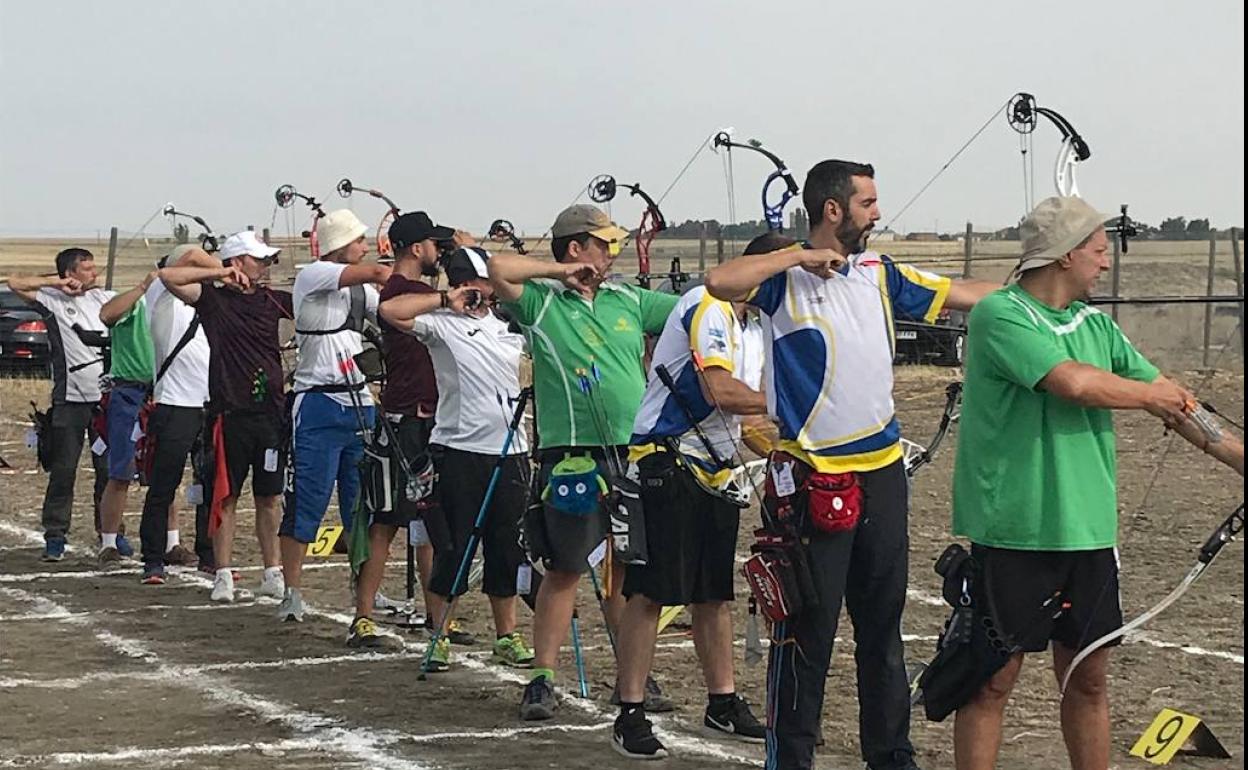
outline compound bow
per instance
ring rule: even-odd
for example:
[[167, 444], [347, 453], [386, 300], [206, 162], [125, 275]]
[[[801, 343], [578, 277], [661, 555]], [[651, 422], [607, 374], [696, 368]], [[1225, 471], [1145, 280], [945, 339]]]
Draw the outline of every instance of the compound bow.
[[528, 250], [523, 239], [515, 233], [514, 225], [507, 219], [496, 219], [489, 226], [486, 237], [492, 241], [509, 244], [518, 255], [526, 255]]
[[177, 210], [173, 203], [167, 203], [161, 212], [175, 223], [178, 217], [192, 220], [204, 230], [199, 236], [200, 244], [204, 251], [211, 253], [215, 252], [219, 246], [218, 241], [211, 228], [202, 217]]
[[313, 197], [298, 192], [294, 186], [289, 184], [283, 184], [277, 188], [274, 195], [277, 206], [284, 209], [290, 208], [296, 199], [303, 200], [308, 207], [313, 210], [313, 217], [309, 229], [302, 232], [302, 237], [309, 239], [310, 253], [314, 261], [320, 257], [316, 226], [320, 218], [324, 217], [325, 213], [320, 203]]
[[376, 227], [375, 239], [379, 257], [392, 257], [393, 249], [388, 237], [387, 229], [390, 223], [400, 215], [401, 211], [394, 202], [379, 190], [363, 187], [353, 184], [349, 178], [343, 178], [337, 183], [336, 190], [341, 197], [348, 198], [356, 191], [365, 193], [372, 197], [384, 201], [388, 208]]
[[[592, 179], [587, 189], [590, 199], [597, 203], [606, 203], [614, 199], [620, 186], [628, 190], [631, 196], [641, 197], [645, 204], [635, 240], [639, 271], [636, 277], [640, 286], [648, 289], [652, 278], [651, 268], [650, 247], [657, 234], [667, 228], [667, 223], [656, 201], [637, 184], [618, 184], [614, 177], [608, 174], [602, 174]], [[673, 262], [672, 277], [674, 290], [679, 293], [676, 283], [675, 275], [680, 273], [679, 262]]]
[[[762, 188], [761, 199], [765, 219], [769, 230], [776, 231], [783, 231], [783, 222], [784, 208], [793, 197], [799, 194], [800, 188], [783, 160], [765, 148], [760, 141], [752, 139], [745, 143], [734, 142], [729, 131], [724, 130], [715, 134], [713, 140], [713, 148], [724, 148], [731, 155], [732, 148], [746, 149], [759, 153], [772, 162], [776, 169], [766, 178]], [[781, 181], [784, 186], [778, 200], [773, 201], [769, 194], [773, 186]]]

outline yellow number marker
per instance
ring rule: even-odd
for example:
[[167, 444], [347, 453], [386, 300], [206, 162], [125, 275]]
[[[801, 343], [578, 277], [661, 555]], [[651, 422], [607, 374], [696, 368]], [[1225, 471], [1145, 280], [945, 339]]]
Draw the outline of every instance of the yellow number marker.
[[1132, 748], [1129, 753], [1157, 765], [1168, 764], [1190, 739], [1193, 748], [1183, 753], [1198, 756], [1229, 758], [1231, 756], [1200, 718], [1167, 708], [1161, 711]]
[[662, 633], [665, 628], [678, 617], [685, 609], [684, 605], [676, 605], [672, 606], [664, 606], [661, 612], [658, 623], [658, 633]]
[[307, 545], [306, 555], [310, 556], [325, 557], [332, 555], [334, 546], [343, 532], [344, 527], [340, 526], [323, 526], [318, 529], [316, 539]]

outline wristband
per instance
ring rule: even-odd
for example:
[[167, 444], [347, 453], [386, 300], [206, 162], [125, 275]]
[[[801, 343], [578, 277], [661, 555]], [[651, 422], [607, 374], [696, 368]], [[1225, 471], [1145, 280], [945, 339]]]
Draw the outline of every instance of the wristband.
[[449, 296], [446, 290], [439, 291], [440, 299], [440, 308], [445, 308], [449, 307]]

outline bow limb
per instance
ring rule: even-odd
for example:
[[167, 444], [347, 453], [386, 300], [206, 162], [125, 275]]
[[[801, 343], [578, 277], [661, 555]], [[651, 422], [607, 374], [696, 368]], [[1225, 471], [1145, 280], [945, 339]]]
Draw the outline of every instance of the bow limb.
[[1198, 562], [1174, 590], [1154, 606], [1136, 618], [1090, 643], [1074, 657], [1064, 673], [1059, 692], [1064, 696], [1075, 669], [1096, 651], [1113, 641], [1125, 636], [1154, 618], [1178, 600], [1199, 577], [1209, 565], [1204, 562]]

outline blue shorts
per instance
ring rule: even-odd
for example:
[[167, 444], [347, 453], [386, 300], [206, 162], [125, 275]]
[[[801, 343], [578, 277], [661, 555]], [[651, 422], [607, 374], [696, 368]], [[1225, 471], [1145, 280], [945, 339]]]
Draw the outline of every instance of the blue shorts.
[[135, 477], [135, 447], [134, 431], [140, 410], [148, 394], [148, 385], [137, 383], [118, 383], [110, 390], [106, 416], [105, 414], [108, 473], [109, 480], [131, 482]]
[[325, 393], [307, 392], [294, 395], [292, 410], [294, 485], [287, 497], [279, 534], [304, 543], [313, 542], [336, 485], [340, 511], [344, 526], [349, 530], [360, 488], [359, 463], [363, 456], [363, 441], [360, 435], [361, 419], [370, 429], [374, 423], [374, 406], [363, 407], [358, 415], [355, 407], [341, 404]]

